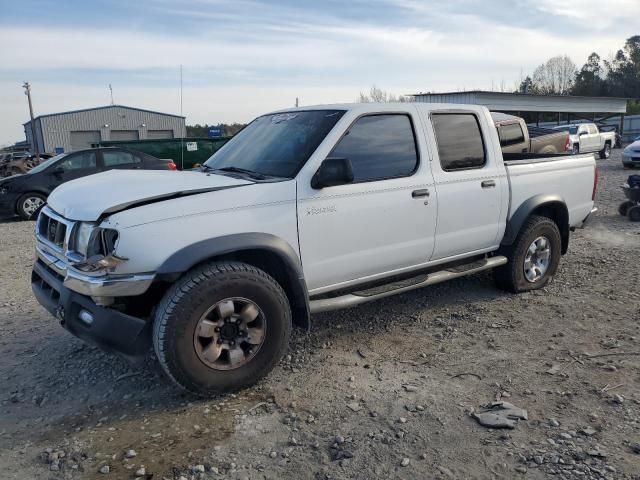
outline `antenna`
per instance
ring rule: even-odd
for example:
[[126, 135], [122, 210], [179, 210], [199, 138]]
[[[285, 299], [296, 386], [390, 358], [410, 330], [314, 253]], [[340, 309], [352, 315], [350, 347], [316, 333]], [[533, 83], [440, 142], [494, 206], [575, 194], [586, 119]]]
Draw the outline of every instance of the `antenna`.
[[[183, 67], [180, 63], [180, 116], [183, 117]], [[181, 136], [181, 170], [184, 170], [184, 145], [183, 147], [185, 131], [184, 133], [184, 129]], [[184, 122], [184, 117], [183, 120]]]
[[114, 101], [112, 85], [110, 84], [108, 85], [110, 92], [111, 105], [114, 105]]

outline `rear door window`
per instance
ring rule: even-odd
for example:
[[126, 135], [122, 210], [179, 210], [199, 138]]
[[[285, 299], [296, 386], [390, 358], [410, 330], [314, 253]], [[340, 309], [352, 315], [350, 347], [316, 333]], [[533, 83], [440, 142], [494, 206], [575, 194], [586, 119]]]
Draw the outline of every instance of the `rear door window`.
[[486, 157], [482, 135], [477, 117], [471, 113], [433, 113], [432, 119], [441, 166], [444, 171], [453, 171], [482, 168], [486, 163]]
[[104, 166], [106, 168], [111, 168], [131, 166], [141, 163], [141, 160], [129, 152], [121, 151], [102, 151]]
[[524, 134], [521, 127], [519, 123], [512, 123], [514, 124], [501, 125], [498, 130], [500, 139], [501, 146], [507, 146], [522, 143], [525, 141]]
[[346, 158], [351, 161], [354, 177], [354, 182], [365, 182], [400, 177], [409, 176], [417, 169], [418, 157], [414, 132], [410, 117], [406, 114], [376, 114], [361, 117], [352, 125], [335, 147], [330, 156]]

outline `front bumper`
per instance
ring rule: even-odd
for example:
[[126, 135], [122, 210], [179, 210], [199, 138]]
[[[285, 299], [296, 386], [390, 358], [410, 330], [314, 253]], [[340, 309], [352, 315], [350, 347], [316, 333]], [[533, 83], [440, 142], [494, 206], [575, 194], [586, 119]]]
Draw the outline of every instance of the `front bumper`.
[[47, 250], [46, 246], [40, 243], [36, 247], [37, 258], [63, 278], [63, 285], [71, 290], [84, 295], [95, 297], [116, 297], [140, 295], [146, 292], [153, 282], [154, 274], [116, 275], [87, 275], [67, 268], [66, 262]]
[[59, 320], [63, 327], [76, 336], [88, 342], [96, 345], [108, 351], [116, 352], [128, 357], [139, 357], [149, 351], [151, 345], [150, 336], [151, 322], [125, 314], [116, 310], [98, 306], [88, 297], [72, 290], [64, 285], [64, 277], [41, 260], [37, 259], [32, 272], [32, 289], [36, 298], [40, 304]]

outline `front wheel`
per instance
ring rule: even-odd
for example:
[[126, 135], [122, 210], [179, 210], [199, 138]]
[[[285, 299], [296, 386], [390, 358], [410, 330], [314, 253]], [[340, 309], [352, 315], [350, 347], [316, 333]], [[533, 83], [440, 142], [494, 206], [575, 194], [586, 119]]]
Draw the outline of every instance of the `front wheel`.
[[630, 220], [634, 222], [640, 222], [640, 206], [633, 206], [628, 209], [627, 215]]
[[504, 248], [503, 254], [507, 256], [508, 263], [493, 270], [494, 278], [499, 288], [517, 293], [542, 288], [550, 282], [558, 267], [561, 254], [561, 237], [557, 224], [550, 219], [542, 216], [533, 215], [523, 225], [515, 241], [511, 246]]
[[572, 148], [572, 155], [576, 155], [579, 154], [579, 144], [574, 144]]
[[619, 205], [618, 209], [618, 213], [622, 216], [627, 216], [627, 211], [628, 213], [629, 209], [635, 205], [635, 203], [629, 200], [626, 200]]
[[212, 262], [188, 272], [169, 289], [160, 304], [154, 319], [153, 338], [154, 350], [165, 373], [179, 386], [197, 395], [207, 396], [232, 391], [254, 384], [274, 367], [287, 349], [291, 331], [291, 311], [286, 295], [279, 284], [265, 272], [250, 265], [238, 262]]

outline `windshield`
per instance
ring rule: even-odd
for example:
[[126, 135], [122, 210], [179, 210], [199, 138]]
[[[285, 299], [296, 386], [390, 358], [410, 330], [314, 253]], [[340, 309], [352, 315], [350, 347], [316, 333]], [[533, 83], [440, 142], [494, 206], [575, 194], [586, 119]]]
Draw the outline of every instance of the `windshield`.
[[571, 135], [575, 135], [577, 132], [577, 127], [575, 126], [561, 126], [557, 127], [554, 127], [554, 129], [565, 131], [569, 132]]
[[266, 115], [257, 118], [229, 141], [208, 160], [204, 164], [207, 169], [234, 171], [239, 174], [243, 171], [252, 172], [263, 176], [289, 178], [294, 177], [345, 112], [341, 110], [314, 110], [312, 111], [298, 111]]
[[44, 170], [54, 163], [68, 155], [67, 153], [63, 153], [53, 157], [41, 163], [27, 172], [29, 174], [38, 173]]

